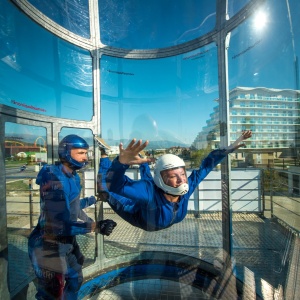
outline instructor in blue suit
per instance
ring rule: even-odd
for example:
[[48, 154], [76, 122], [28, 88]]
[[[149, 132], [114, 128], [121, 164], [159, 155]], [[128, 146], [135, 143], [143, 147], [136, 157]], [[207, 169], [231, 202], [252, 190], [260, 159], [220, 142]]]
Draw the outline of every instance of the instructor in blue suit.
[[67, 135], [60, 143], [58, 149], [60, 161], [54, 165], [45, 165], [40, 171], [35, 182], [40, 186], [40, 209], [41, 211], [37, 225], [31, 233], [28, 242], [28, 250], [30, 259], [37, 278], [37, 290], [36, 299], [50, 300], [57, 299], [65, 299], [76, 300], [83, 280], [82, 266], [84, 262], [84, 256], [81, 252], [76, 239], [76, 235], [94, 232], [109, 236], [116, 225], [115, 221], [109, 220], [94, 221], [86, 215], [83, 209], [96, 203], [96, 198], [92, 196], [80, 199], [80, 194], [81, 190], [80, 179], [77, 171], [87, 165], [87, 155], [89, 146], [85, 140], [76, 135]]

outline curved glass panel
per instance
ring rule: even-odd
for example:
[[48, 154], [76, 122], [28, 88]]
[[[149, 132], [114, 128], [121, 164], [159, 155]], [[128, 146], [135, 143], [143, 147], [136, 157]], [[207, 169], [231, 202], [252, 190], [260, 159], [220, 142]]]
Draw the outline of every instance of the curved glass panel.
[[[5, 138], [4, 149], [5, 153], [6, 201], [6, 208], [7, 220], [6, 224], [7, 228], [9, 273], [8, 281], [11, 292], [17, 290], [26, 282], [30, 282], [33, 278], [33, 272], [28, 254], [28, 237], [32, 229], [36, 226], [40, 211], [40, 207], [39, 186], [35, 184], [35, 179], [40, 169], [42, 164], [47, 162], [47, 150], [46, 137], [47, 133], [46, 128], [42, 127], [19, 124], [10, 122], [5, 122]], [[1, 276], [2, 281], [4, 276]]]
[[[218, 97], [217, 50], [216, 45], [212, 44], [185, 54], [163, 59], [141, 60], [132, 60], [101, 56], [101, 120], [102, 136], [105, 140], [116, 151], [111, 154], [111, 159], [117, 154], [120, 141], [126, 145], [130, 139], [135, 138], [150, 141], [146, 151], [157, 158], [164, 153], [172, 153], [177, 154], [184, 159], [187, 167], [187, 176], [191, 174], [192, 169], [198, 169], [201, 162], [210, 151], [219, 146], [214, 141], [211, 134], [203, 135], [203, 140], [196, 144], [194, 142], [198, 134], [206, 124], [209, 117], [218, 108], [218, 102], [213, 101]], [[160, 231], [150, 233], [133, 226], [118, 216], [113, 217], [119, 225], [105, 245], [105, 253], [107, 257], [149, 250], [162, 251], [181, 252], [184, 246], [188, 245], [188, 254], [212, 262], [212, 253], [216, 254], [221, 249], [221, 196], [220, 173], [217, 169], [209, 174], [208, 181], [202, 183], [191, 196], [188, 205], [188, 214], [182, 222]], [[214, 222], [210, 232], [216, 237], [213, 241], [205, 238], [202, 232], [203, 228], [207, 228], [209, 222]], [[199, 223], [198, 215], [202, 211], [212, 211], [217, 212], [213, 220], [203, 217]], [[128, 176], [133, 179], [140, 179], [137, 165], [126, 171]], [[147, 224], [155, 216], [150, 214], [145, 220]], [[215, 123], [214, 131], [218, 134], [219, 130]], [[110, 209], [105, 217], [109, 218]], [[185, 234], [179, 233], [182, 229]], [[124, 235], [124, 229], [128, 234]]]
[[14, 6], [8, 2], [1, 1], [0, 6], [0, 23], [1, 29], [0, 33], [1, 39], [0, 46], [0, 73], [2, 74], [0, 82], [0, 103], [19, 109], [49, 116], [75, 119], [76, 120], [91, 120], [93, 113], [92, 82], [92, 59], [89, 52], [65, 42], [51, 34], [33, 22], [23, 14]]
[[228, 0], [228, 11], [229, 17], [231, 17], [241, 10], [245, 5], [251, 1], [252, 0]]
[[152, 149], [176, 146], [190, 147], [200, 129], [205, 125], [210, 113], [217, 104], [213, 101], [218, 96], [217, 74], [216, 47], [211, 45], [192, 52], [169, 58], [153, 60], [132, 60], [103, 56], [101, 60], [101, 112], [102, 136], [109, 141], [112, 146], [122, 141], [127, 141], [132, 138], [143, 139], [149, 139]]
[[130, 49], [152, 49], [172, 46], [181, 44], [199, 37], [214, 29], [215, 23], [216, 1], [206, 0], [193, 0], [189, 1], [181, 0], [176, 2], [169, 0], [164, 1], [154, 0], [150, 2], [134, 0], [111, 1], [105, 0], [99, 0], [100, 27], [101, 35], [101, 42], [106, 45], [116, 47]]
[[[147, 287], [154, 283], [166, 296], [247, 299], [293, 299], [297, 293], [299, 274], [299, 236], [300, 226], [299, 203], [300, 188], [299, 79], [300, 29], [300, 4], [298, 0], [267, 1], [251, 1], [261, 5], [247, 21], [238, 14], [250, 1], [170, 0], [136, 1], [131, 0], [111, 1], [99, 1], [101, 41], [106, 45], [129, 49], [151, 49], [179, 45], [209, 33], [214, 34], [210, 38], [220, 41], [227, 25], [222, 32], [215, 32], [216, 2], [220, 8], [227, 2], [229, 15], [242, 23], [228, 35], [226, 49], [229, 61], [225, 60], [214, 43], [188, 53], [161, 59], [139, 60], [102, 56], [100, 63], [100, 106], [101, 136], [111, 147], [109, 154], [111, 161], [117, 155], [120, 141], [126, 146], [132, 138], [150, 140], [144, 154], [157, 158], [164, 153], [173, 153], [185, 160], [187, 177], [197, 169], [205, 157], [220, 144], [220, 116], [219, 84], [225, 91], [226, 77], [217, 69], [228, 66], [229, 102], [228, 128], [231, 143], [236, 140], [243, 130], [252, 130], [253, 137], [245, 142], [247, 146], [230, 155], [231, 169], [215, 167], [194, 190], [187, 203], [187, 214], [176, 223], [179, 202], [172, 202], [174, 217], [162, 230], [151, 232], [130, 224], [126, 215], [132, 208], [129, 204], [124, 214], [120, 217], [107, 201], [84, 210], [91, 219], [114, 219], [118, 225], [111, 235], [99, 238], [93, 233], [78, 236], [77, 240], [85, 259], [85, 279], [91, 279], [81, 291], [82, 297], [97, 298], [100, 291], [110, 297], [134, 292], [131, 296], [147, 297]], [[24, 15], [9, 1], [0, 1], [0, 105], [2, 122], [0, 128], [4, 152], [0, 155], [5, 174], [0, 176], [1, 204], [3, 250], [7, 248], [8, 262], [1, 260], [3, 288], [0, 293], [3, 298], [32, 298], [34, 273], [28, 257], [27, 236], [36, 223], [39, 213], [39, 195], [32, 182], [45, 159], [46, 154], [57, 157], [57, 143], [67, 134], [78, 134], [89, 142], [89, 167], [78, 172], [82, 183], [82, 197], [95, 196], [95, 144], [92, 129], [63, 127], [58, 136], [52, 136], [45, 128], [57, 129], [57, 125], [46, 123], [50, 116], [69, 118], [64, 126], [72, 126], [72, 120], [90, 121], [93, 115], [93, 78], [98, 80], [98, 73], [92, 71], [92, 59], [89, 52], [66, 42], [51, 34]], [[21, 3], [31, 3], [54, 21], [80, 36], [89, 38], [88, 0], [66, 1], [41, 1], [29, 0]], [[147, 212], [146, 224], [157, 220], [156, 207], [148, 203], [136, 215], [139, 219], [143, 212]], [[18, 118], [20, 109], [45, 116], [42, 121]], [[132, 179], [141, 179], [138, 165], [131, 165], [125, 173]], [[15, 112], [7, 116], [7, 106], [19, 109]], [[227, 188], [231, 188], [231, 202], [227, 203]], [[206, 288], [195, 291], [201, 282]], [[86, 127], [98, 125], [97, 119]], [[53, 141], [54, 145], [46, 145], [45, 140]], [[95, 254], [102, 261], [95, 264]], [[154, 175], [151, 164], [149, 178]], [[181, 282], [170, 285], [169, 280]], [[114, 287], [109, 292], [102, 289]]]
[[90, 32], [89, 9], [88, 0], [54, 0], [50, 1], [36, 0], [27, 0], [29, 2], [49, 18], [61, 26], [72, 32], [85, 38], [90, 38]]
[[300, 32], [299, 25], [299, 20], [293, 16], [299, 8], [299, 3], [296, 1], [289, 1], [291, 14], [288, 13], [286, 1], [279, 1], [276, 5], [272, 6], [267, 4], [262, 6], [254, 15], [245, 22], [236, 30], [232, 32], [230, 42], [228, 57], [229, 62], [230, 90], [237, 86], [250, 87], [261, 87], [283, 89], [299, 89], [299, 76], [296, 84], [295, 64], [295, 60], [299, 55], [300, 50], [298, 37]]
[[[121, 283], [108, 289], [101, 290], [99, 289], [91, 289], [91, 293], [87, 296], [91, 299], [127, 299], [129, 294], [131, 299], [137, 299], [162, 299], [166, 298], [177, 299], [209, 299], [213, 300], [218, 299], [210, 295], [212, 294], [201, 290], [195, 287], [181, 282], [177, 282], [172, 280], [160, 279], [154, 279], [145, 279]], [[82, 293], [81, 292], [80, 296], [86, 296], [86, 294]]]
[[[251, 17], [232, 32], [228, 51], [230, 120], [230, 137], [232, 142], [240, 135], [242, 130], [252, 130], [253, 134], [252, 138], [246, 141], [247, 149], [241, 149], [232, 156], [232, 183], [233, 237], [233, 253], [237, 263], [237, 276], [246, 283], [254, 285], [261, 296], [267, 298], [280, 287], [284, 287], [285, 298], [294, 290], [288, 286], [291, 275], [286, 272], [297, 267], [297, 262], [291, 259], [289, 267], [284, 255], [290, 250], [291, 255], [298, 251], [295, 241], [295, 237], [288, 228], [295, 229], [299, 232], [300, 226], [299, 203], [299, 163], [299, 102], [299, 72], [298, 59], [300, 52], [300, 20], [299, 16], [300, 2], [292, 1], [267, 1]], [[249, 257], [256, 257], [250, 262], [245, 259], [245, 247]], [[243, 217], [240, 212], [248, 212]], [[263, 213], [265, 217], [258, 215]]]

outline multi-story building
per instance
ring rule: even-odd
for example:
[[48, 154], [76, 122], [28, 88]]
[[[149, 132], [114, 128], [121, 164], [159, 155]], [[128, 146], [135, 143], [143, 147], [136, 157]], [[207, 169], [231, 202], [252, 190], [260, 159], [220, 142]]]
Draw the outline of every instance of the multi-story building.
[[[230, 138], [231, 142], [237, 139], [242, 130], [252, 130], [253, 136], [247, 144], [247, 149], [251, 149], [251, 153], [256, 153], [255, 158], [257, 161], [262, 160], [261, 154], [271, 154], [276, 157], [281, 155], [289, 149], [295, 149], [300, 147], [300, 136], [299, 132], [300, 120], [299, 116], [300, 108], [300, 91], [296, 90], [265, 88], [259, 87], [254, 88], [242, 87], [237, 87], [229, 92], [229, 122]], [[205, 148], [209, 146], [213, 149], [219, 147], [220, 138], [219, 135], [219, 106], [217, 105], [211, 114], [210, 119], [206, 121], [207, 125], [203, 129], [198, 135], [192, 145], [197, 149]], [[216, 103], [220, 100], [216, 98]]]

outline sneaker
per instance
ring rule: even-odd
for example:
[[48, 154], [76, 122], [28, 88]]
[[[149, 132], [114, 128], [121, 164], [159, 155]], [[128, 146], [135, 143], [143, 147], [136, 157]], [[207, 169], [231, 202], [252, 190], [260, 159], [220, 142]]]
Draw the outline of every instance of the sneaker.
[[112, 148], [108, 145], [107, 145], [105, 141], [103, 141], [105, 140], [97, 136], [94, 136], [94, 138], [96, 141], [101, 151], [101, 149], [108, 150], [109, 150]]

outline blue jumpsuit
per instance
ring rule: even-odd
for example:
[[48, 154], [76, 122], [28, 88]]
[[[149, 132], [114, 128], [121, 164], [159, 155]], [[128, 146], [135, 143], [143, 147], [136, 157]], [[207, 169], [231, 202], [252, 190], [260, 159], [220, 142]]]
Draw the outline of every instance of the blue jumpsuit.
[[[143, 224], [134, 212], [137, 211], [137, 205], [133, 201], [115, 193], [109, 191], [109, 196], [107, 199], [107, 201], [113, 210], [122, 218], [134, 226], [144, 229]], [[100, 159], [98, 175], [98, 190], [99, 192], [103, 191], [107, 191], [106, 183], [105, 178], [106, 173], [112, 164], [112, 163], [108, 157]], [[153, 180], [150, 169], [147, 163], [140, 165], [140, 173], [142, 180]]]
[[[191, 174], [188, 178], [189, 189], [187, 193], [181, 196], [178, 203], [172, 203], [165, 198], [164, 193], [160, 188], [155, 185], [152, 177], [146, 175], [146, 179], [137, 180], [133, 180], [126, 176], [125, 173], [129, 166], [120, 163], [118, 157], [113, 161], [106, 174], [106, 182], [108, 189], [112, 196], [108, 202], [114, 210], [118, 214], [131, 224], [147, 231], [158, 231], [169, 227], [176, 223], [181, 222], [185, 217], [187, 213], [188, 201], [195, 189], [200, 183], [210, 172], [218, 164], [225, 158], [228, 152], [225, 150], [214, 150], [203, 160], [198, 170], [193, 170]], [[141, 168], [148, 168], [144, 164]], [[142, 170], [142, 173], [149, 173]]]
[[54, 165], [45, 165], [40, 171], [35, 182], [40, 186], [40, 213], [38, 224], [29, 236], [28, 247], [29, 256], [38, 280], [36, 299], [77, 299], [77, 295], [83, 280], [82, 269], [84, 258], [76, 241], [76, 235], [91, 232], [91, 224], [93, 220], [87, 216], [82, 209], [95, 203], [95, 197], [79, 199], [81, 189], [79, 175], [75, 172], [69, 173], [61, 163]]

